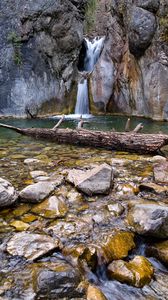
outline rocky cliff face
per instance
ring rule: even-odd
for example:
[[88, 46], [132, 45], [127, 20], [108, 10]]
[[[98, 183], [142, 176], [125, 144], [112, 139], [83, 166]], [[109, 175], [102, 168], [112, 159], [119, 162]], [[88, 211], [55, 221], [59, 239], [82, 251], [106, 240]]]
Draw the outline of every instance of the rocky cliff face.
[[100, 20], [100, 11], [102, 15], [100, 26], [98, 21], [95, 22], [95, 33], [100, 32], [107, 35], [105, 46], [101, 57], [91, 77], [91, 88], [92, 100], [97, 108], [109, 112], [128, 114], [149, 117], [162, 120], [168, 120], [168, 24], [168, 0], [133, 0], [129, 1], [117, 0], [101, 0], [97, 7], [97, 11], [95, 16], [96, 20]]
[[73, 100], [70, 96], [70, 91], [72, 92], [73, 81], [79, 54], [81, 44], [83, 40], [83, 23], [85, 0], [57, 0], [59, 1], [51, 0], [6, 0], [0, 2], [0, 115], [12, 115], [23, 116], [26, 112], [31, 114], [42, 113], [53, 113], [65, 110], [68, 112], [69, 107], [73, 105]]
[[91, 112], [108, 112], [150, 117], [154, 119], [168, 120], [168, 0], [89, 0], [57, 0], [5, 0], [5, 4], [0, 1], [0, 115], [23, 116], [27, 114], [42, 114], [69, 113], [74, 111], [76, 96], [76, 79], [78, 60], [80, 63], [80, 51], [83, 40], [83, 33], [86, 3], [97, 3], [93, 16], [88, 15], [92, 25], [87, 32], [90, 37], [106, 35], [106, 40], [102, 54], [91, 75], [89, 80], [90, 102]]

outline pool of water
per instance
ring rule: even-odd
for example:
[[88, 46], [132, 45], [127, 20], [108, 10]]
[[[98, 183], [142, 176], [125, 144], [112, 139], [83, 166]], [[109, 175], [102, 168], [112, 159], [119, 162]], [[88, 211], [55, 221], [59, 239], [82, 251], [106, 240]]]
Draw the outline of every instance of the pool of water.
[[[113, 196], [116, 202], [117, 193], [120, 200], [120, 191], [123, 187], [129, 190], [133, 191], [136, 187], [138, 180], [147, 180], [151, 181], [153, 177], [151, 163], [148, 159], [148, 156], [141, 156], [133, 154], [105, 150], [103, 149], [92, 149], [88, 147], [80, 147], [69, 145], [60, 145], [42, 140], [36, 140], [28, 137], [22, 136], [8, 129], [0, 128], [0, 177], [10, 181], [19, 192], [24, 187], [32, 183], [32, 179], [30, 175], [30, 171], [28, 167], [23, 161], [27, 158], [36, 158], [43, 161], [42, 170], [48, 173], [58, 173], [73, 168], [85, 168], [103, 163], [111, 164], [112, 161], [116, 159], [116, 177]], [[154, 299], [166, 299], [168, 291], [165, 287], [165, 297], [157, 298], [159, 293], [154, 285], [140, 289], [135, 288], [112, 280], [109, 281], [105, 275], [105, 270], [99, 270], [98, 274], [93, 274], [89, 273], [87, 277], [92, 282], [101, 287], [108, 300], [116, 300], [129, 299], [133, 300]], [[98, 220], [100, 212], [105, 214], [105, 220], [102, 227], [99, 225], [100, 229], [113, 228], [114, 226], [124, 226], [121, 218], [121, 225], [116, 220], [106, 219], [106, 211], [104, 212], [105, 201], [112, 201], [109, 199], [96, 199], [88, 201], [70, 202], [69, 207], [68, 217], [72, 218], [72, 216], [85, 219], [89, 215], [94, 216], [96, 213]], [[106, 131], [114, 128], [118, 131], [123, 131], [128, 117], [110, 116], [91, 116], [85, 119], [85, 128], [89, 129]], [[4, 243], [7, 235], [11, 236], [15, 230], [11, 225], [14, 220], [21, 220], [33, 214], [32, 211], [34, 204], [29, 207], [30, 212], [16, 217], [15, 212], [19, 205], [6, 210], [1, 211], [0, 215], [1, 227], [0, 239]], [[25, 268], [22, 280], [26, 281], [29, 275], [29, 271], [24, 267], [24, 261], [19, 261], [19, 265], [17, 257], [12, 258], [0, 256], [1, 260], [2, 284], [0, 279], [0, 288], [8, 273], [12, 278], [15, 278], [15, 265]], [[50, 118], [46, 119], [27, 120], [19, 119], [6, 119], [0, 121], [14, 126], [25, 128], [29, 127], [52, 128], [57, 122], [57, 118]], [[142, 122], [144, 126], [143, 133], [157, 133], [162, 132], [168, 134], [168, 122], [155, 122], [147, 119], [135, 118], [131, 118], [131, 130], [138, 124]], [[34, 221], [28, 221], [32, 231], [43, 233], [43, 228], [48, 225], [50, 221], [46, 221], [42, 216], [34, 216], [38, 219]], [[70, 115], [60, 126], [64, 128], [76, 128], [78, 121], [79, 120]], [[161, 276], [156, 283], [157, 285], [160, 279], [161, 284], [166, 282], [167, 270], [162, 267], [160, 272], [158, 265], [155, 267], [156, 275], [159, 269], [159, 276]], [[8, 290], [4, 292], [8, 299], [24, 299], [16, 296], [19, 284], [19, 280], [15, 286], [13, 294], [8, 294]], [[63, 193], [76, 192], [67, 184], [62, 189], [58, 190], [58, 194]], [[117, 162], [127, 159], [126, 169]], [[28, 290], [25, 290], [25, 299], [37, 299], [29, 297]], [[138, 249], [136, 254], [142, 255], [142, 251]], [[36, 298], [40, 300], [46, 298]], [[45, 299], [51, 300], [50, 297]], [[97, 232], [95, 228], [95, 236]]]
[[[117, 131], [124, 131], [126, 122], [128, 117], [120, 116], [94, 116], [90, 115], [89, 118], [84, 119], [86, 123], [84, 124], [84, 128], [94, 130], [98, 130], [109, 131], [114, 129]], [[51, 128], [58, 122], [59, 117], [50, 117], [52, 118], [44, 119], [10, 119], [2, 120], [2, 123], [12, 125], [18, 127], [24, 128], [28, 127]], [[144, 127], [142, 132], [147, 133], [164, 133], [168, 134], [168, 122], [158, 122], [148, 119], [132, 117], [131, 120], [131, 129], [133, 129], [140, 123], [142, 123]], [[66, 116], [65, 121], [61, 125], [62, 128], [76, 128], [79, 118], [76, 118], [75, 115]], [[19, 135], [7, 129], [0, 128], [0, 139], [16, 139]]]

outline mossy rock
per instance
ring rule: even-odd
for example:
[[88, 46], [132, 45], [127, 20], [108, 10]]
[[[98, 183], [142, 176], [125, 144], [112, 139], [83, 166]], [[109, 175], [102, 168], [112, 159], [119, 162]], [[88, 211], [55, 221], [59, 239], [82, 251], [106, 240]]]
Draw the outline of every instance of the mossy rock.
[[54, 218], [61, 217], [65, 216], [68, 210], [68, 209], [65, 203], [61, 197], [60, 197], [53, 196], [48, 199], [47, 199], [41, 203], [36, 205], [32, 208], [32, 212], [43, 217], [51, 219]]
[[87, 300], [107, 300], [107, 299], [103, 293], [100, 289], [100, 288], [97, 287], [92, 285], [89, 285], [87, 292]]
[[154, 270], [152, 265], [151, 264], [145, 257], [141, 256], [135, 256], [133, 260], [129, 262], [126, 262], [122, 260], [118, 260], [111, 263], [108, 267], [108, 274], [111, 279], [115, 279], [123, 283], [126, 283], [140, 288], [147, 284], [149, 284], [151, 280], [154, 273]]
[[135, 247], [134, 238], [134, 234], [129, 232], [119, 231], [115, 233], [114, 233], [110, 235], [110, 234], [106, 236], [104, 241], [100, 243], [104, 254], [105, 261], [109, 263], [110, 262], [114, 260], [116, 260], [124, 258], [128, 256], [128, 252], [134, 248]]

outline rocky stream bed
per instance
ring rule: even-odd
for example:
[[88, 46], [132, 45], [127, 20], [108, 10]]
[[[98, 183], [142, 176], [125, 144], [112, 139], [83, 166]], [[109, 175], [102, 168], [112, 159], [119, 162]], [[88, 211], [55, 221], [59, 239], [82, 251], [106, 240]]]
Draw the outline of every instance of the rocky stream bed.
[[22, 299], [26, 300], [41, 299], [85, 299], [89, 300], [146, 299], [168, 299], [168, 201], [168, 163], [165, 157], [157, 156], [142, 156], [132, 154], [71, 146], [58, 145], [30, 140], [22, 138], [8, 140], [2, 139], [0, 147], [0, 272], [0, 299]]

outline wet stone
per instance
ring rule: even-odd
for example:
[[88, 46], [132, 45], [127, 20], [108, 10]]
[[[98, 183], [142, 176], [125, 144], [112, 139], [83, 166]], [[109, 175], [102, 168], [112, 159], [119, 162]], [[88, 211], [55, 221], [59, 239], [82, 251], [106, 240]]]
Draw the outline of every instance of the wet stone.
[[113, 176], [112, 173], [112, 169], [109, 165], [105, 164], [103, 164], [99, 166], [87, 171], [75, 170], [70, 170], [67, 179], [70, 182], [74, 184], [77, 189], [90, 196], [94, 195], [95, 194], [109, 194], [112, 183]]
[[24, 231], [28, 229], [29, 228], [29, 224], [26, 224], [25, 222], [17, 220], [14, 221], [9, 224], [14, 227], [16, 230], [17, 231]]
[[152, 256], [155, 257], [164, 263], [168, 266], [168, 240], [158, 243], [152, 244], [154, 245], [148, 246], [148, 247], [146, 252], [148, 256]]
[[129, 225], [132, 226], [132, 230], [137, 233], [142, 235], [146, 235], [153, 236], [159, 238], [167, 238], [168, 236], [168, 208], [166, 205], [152, 204], [146, 203], [148, 204], [137, 204], [130, 209], [128, 213], [127, 220]]
[[8, 273], [8, 280], [12, 281], [12, 286], [8, 288], [10, 290], [6, 294], [11, 296], [10, 299], [44, 299], [48, 300], [63, 299], [82, 299], [83, 293], [80, 291], [78, 291], [78, 286], [82, 278], [78, 269], [73, 267], [68, 263], [63, 260], [59, 259], [55, 259], [55, 261], [49, 262], [42, 262], [34, 263], [17, 270], [13, 273]]
[[168, 184], [168, 161], [164, 161], [164, 162], [158, 164], [154, 166], [154, 178], [156, 183], [159, 183]]
[[111, 214], [111, 215], [118, 216], [119, 216], [124, 212], [125, 208], [119, 203], [110, 203], [112, 204], [108, 204], [107, 207], [107, 208]]
[[29, 165], [35, 165], [40, 163], [42, 162], [38, 159], [32, 158], [28, 158], [24, 160], [24, 164]]
[[67, 242], [71, 239], [76, 239], [80, 241], [82, 241], [88, 238], [92, 232], [93, 228], [93, 224], [84, 220], [78, 218], [73, 217], [75, 218], [68, 218], [64, 220], [57, 220], [52, 223], [46, 230], [46, 232], [53, 235], [54, 236], [58, 236], [62, 241], [66, 241]]
[[22, 256], [26, 258], [28, 260], [32, 261], [46, 254], [50, 251], [55, 249], [59, 247], [59, 240], [55, 238], [55, 239], [52, 238], [46, 235], [34, 234], [26, 232], [20, 232], [22, 233], [17, 233], [11, 238], [7, 244], [7, 250], [9, 254], [14, 255]]
[[142, 287], [147, 284], [149, 284], [151, 280], [154, 273], [154, 270], [152, 265], [151, 264], [145, 257], [141, 256], [135, 256], [134, 259], [129, 262], [126, 262], [122, 260], [117, 260], [112, 262], [108, 267], [108, 274], [109, 278], [118, 280], [118, 281], [132, 285], [136, 287]]
[[107, 300], [107, 299], [103, 293], [100, 289], [100, 288], [97, 287], [92, 285], [89, 285], [87, 292], [87, 300]]
[[55, 188], [55, 184], [51, 182], [41, 182], [30, 185], [26, 187], [21, 191], [19, 195], [22, 201], [24, 202], [37, 203], [42, 201], [43, 200], [53, 192]]
[[121, 259], [125, 257], [127, 257], [129, 251], [133, 249], [135, 247], [134, 238], [134, 234], [129, 232], [119, 231], [114, 232], [112, 233], [106, 234], [102, 237], [101, 237], [99, 245], [102, 249], [103, 251], [103, 255], [106, 262], [110, 262], [113, 260]]
[[15, 203], [18, 197], [18, 194], [14, 188], [11, 184], [11, 183], [6, 180], [2, 178], [0, 178], [0, 207], [10, 206], [11, 205]]
[[33, 171], [31, 171], [30, 174], [33, 179], [34, 179], [40, 176], [47, 176], [47, 173], [43, 171], [37, 170]]
[[67, 206], [66, 205], [63, 197], [59, 196], [53, 196], [48, 199], [47, 199], [41, 203], [34, 206], [32, 210], [33, 213], [37, 214], [46, 218], [52, 218], [61, 217], [65, 216], [68, 210]]
[[159, 194], [168, 195], [168, 186], [159, 185], [154, 183], [142, 183], [141, 185], [140, 183], [139, 189], [140, 191], [151, 192], [157, 194]]

